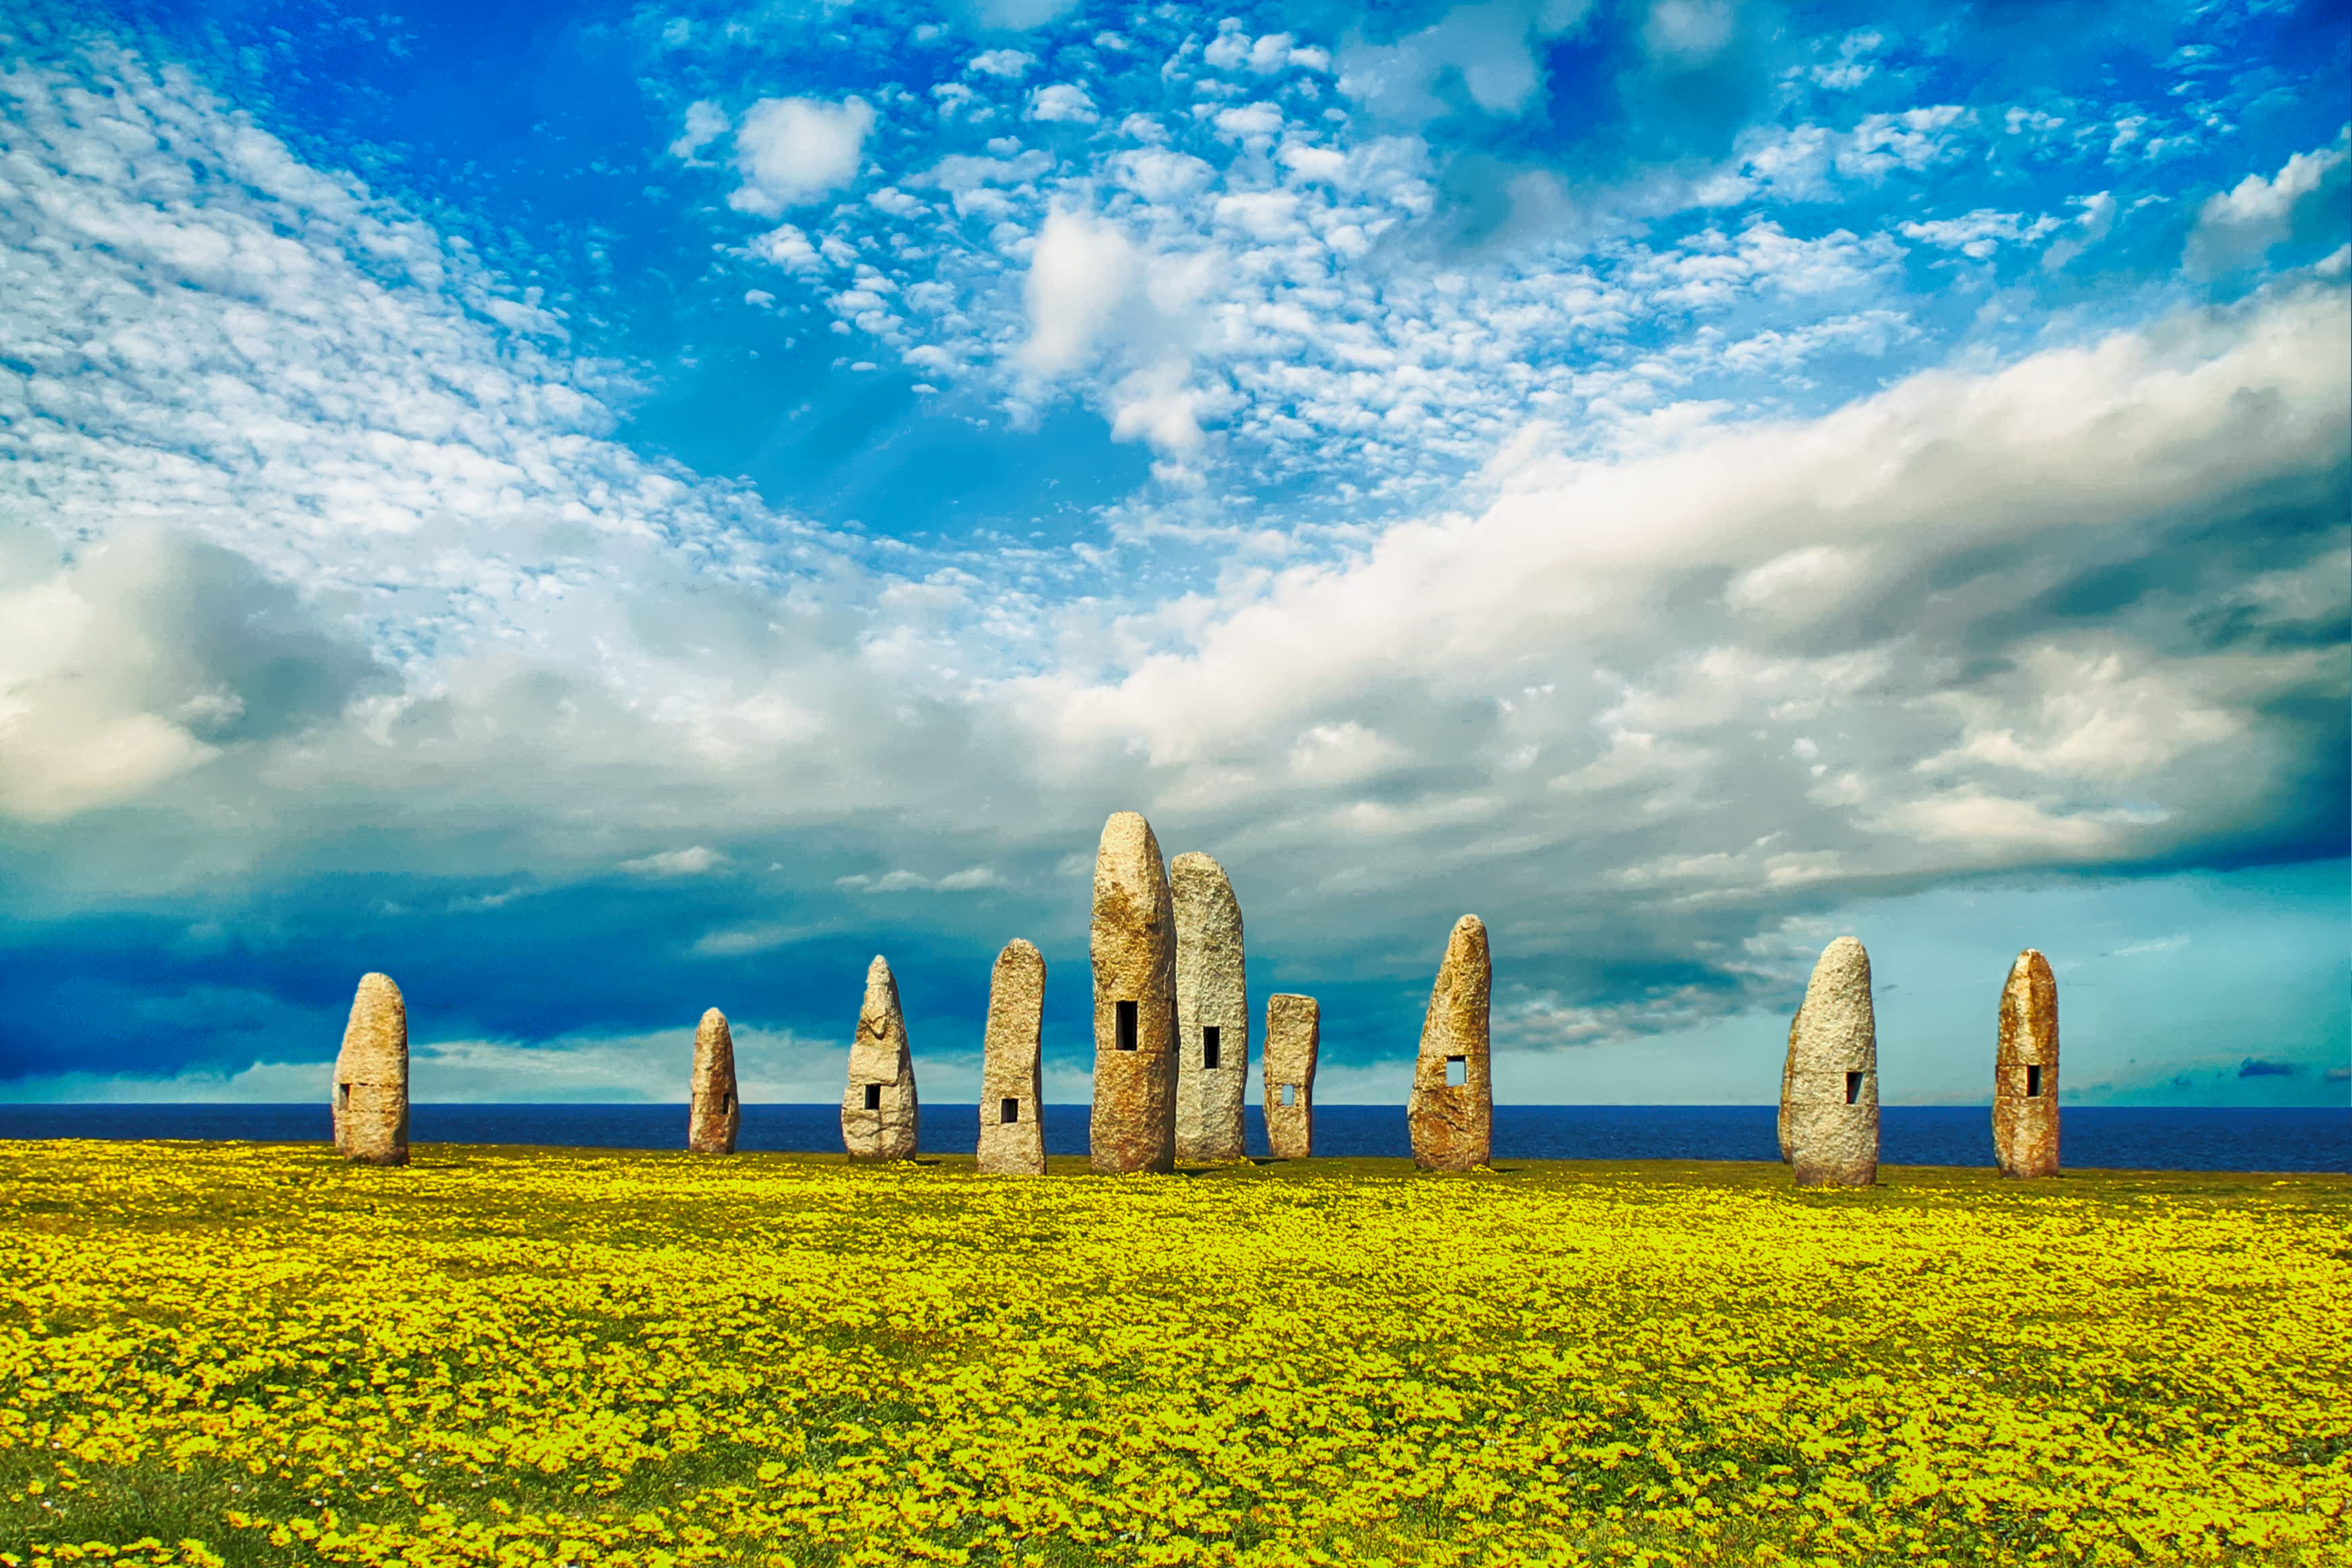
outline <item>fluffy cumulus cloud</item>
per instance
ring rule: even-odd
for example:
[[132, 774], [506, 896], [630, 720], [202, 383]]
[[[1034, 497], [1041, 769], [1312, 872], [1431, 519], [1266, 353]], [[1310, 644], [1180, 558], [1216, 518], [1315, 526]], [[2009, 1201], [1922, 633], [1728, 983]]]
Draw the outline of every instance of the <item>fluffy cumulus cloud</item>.
[[[731, 996], [775, 1086], [829, 1082], [863, 963], [882, 946], [956, 1072], [987, 953], [1025, 931], [1055, 964], [1056, 1060], [1077, 1059], [1087, 855], [1105, 812], [1143, 808], [1170, 848], [1215, 851], [1241, 889], [1265, 981], [1324, 994], [1335, 1072], [1384, 1098], [1446, 924], [1476, 908], [1506, 952], [1497, 1028], [1520, 1064], [1729, 1025], [1786, 1004], [1836, 910], [1951, 887], [2341, 857], [2352, 573], [2352, 312], [2340, 247], [2340, 137], [2152, 205], [2113, 149], [2118, 115], [2044, 132], [1987, 104], [1869, 106], [1899, 47], [1843, 33], [1780, 74], [1793, 97], [1778, 122], [1727, 132], [1714, 158], [1633, 170], [1610, 215], [1531, 205], [1555, 175], [1465, 161], [1429, 124], [1536, 113], [1554, 48], [1601, 24], [1578, 7], [1461, 6], [1380, 38], [1318, 38], [1304, 24], [1058, 21], [937, 49], [933, 84], [681, 91], [645, 155], [693, 190], [715, 289], [822, 342], [845, 377], [896, 365], [968, 429], [1020, 432], [1071, 407], [1158, 465], [1082, 538], [956, 542], [817, 522], [625, 440], [639, 381], [579, 342], [599, 324], [356, 178], [317, 168], [191, 73], [99, 42], [0, 76], [0, 837], [12, 1075], [52, 1092], [79, 1068], [57, 1040], [74, 1016], [113, 1016], [153, 1047], [124, 1074], [203, 1087], [300, 1071], [358, 969], [405, 963], [423, 1041], [451, 1082], [655, 1093], [653, 1062], [712, 993]], [[1659, 4], [1623, 19], [1634, 70], [1706, 79], [1748, 48], [1738, 8]], [[2140, 258], [2114, 298], [2012, 327], [2027, 289], [2064, 289], [2106, 247]], [[1965, 180], [2022, 137], [2080, 190], [2000, 193]], [[1175, 580], [1143, 571], [1161, 544], [1204, 564]]]

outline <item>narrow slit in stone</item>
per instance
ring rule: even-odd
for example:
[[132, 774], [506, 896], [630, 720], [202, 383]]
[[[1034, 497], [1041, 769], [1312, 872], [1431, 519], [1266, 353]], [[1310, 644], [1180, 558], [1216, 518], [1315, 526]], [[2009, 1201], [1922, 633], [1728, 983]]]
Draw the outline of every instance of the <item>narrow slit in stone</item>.
[[1207, 1069], [1216, 1068], [1220, 1066], [1221, 1046], [1221, 1031], [1218, 1026], [1204, 1026], [1202, 1033], [1202, 1067]]
[[1446, 1058], [1445, 1070], [1445, 1080], [1448, 1087], [1462, 1087], [1466, 1085], [1466, 1058], [1462, 1056], [1450, 1056]]
[[883, 1086], [878, 1083], [869, 1083], [865, 1086], [865, 1109], [871, 1110], [877, 1110], [881, 1109]]
[[339, 1085], [339, 1104], [341, 1109], [348, 1110], [350, 1106], [351, 1093], [351, 1086], [349, 1082], [343, 1082]]
[[1852, 1105], [1858, 1104], [1864, 1075], [1861, 1072], [1850, 1071], [1845, 1075], [1845, 1103]]
[[1019, 1120], [1019, 1100], [1015, 1098], [1004, 1098], [1001, 1100], [1000, 1110], [1000, 1124], [1016, 1124]]
[[1295, 1106], [1297, 1086], [1286, 1083], [1278, 1086], [1278, 1104], [1286, 1108]]
[[1124, 999], [1116, 1004], [1115, 1048], [1121, 1051], [1133, 1051], [1138, 1049], [1138, 1003]]
[[2042, 1068], [2040, 1065], [2029, 1065], [2026, 1068], [2026, 1095], [2030, 1098], [2038, 1098], [2042, 1092]]

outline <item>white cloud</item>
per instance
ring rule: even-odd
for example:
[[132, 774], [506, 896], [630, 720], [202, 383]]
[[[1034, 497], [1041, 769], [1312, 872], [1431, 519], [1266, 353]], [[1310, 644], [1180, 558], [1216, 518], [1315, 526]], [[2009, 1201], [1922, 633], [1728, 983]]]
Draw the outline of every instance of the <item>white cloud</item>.
[[684, 114], [683, 130], [679, 137], [670, 143], [667, 150], [672, 157], [692, 162], [700, 150], [730, 130], [731, 121], [719, 105], [709, 100], [697, 100], [689, 105]]
[[730, 197], [730, 205], [740, 210], [772, 216], [790, 207], [810, 203], [853, 182], [860, 167], [865, 139], [875, 125], [875, 110], [862, 99], [852, 96], [836, 104], [801, 97], [760, 100], [748, 110], [736, 134], [736, 165], [746, 182]]
[[1049, 216], [1032, 253], [1024, 290], [1031, 332], [1022, 353], [1024, 364], [1039, 374], [1050, 375], [1074, 369], [1087, 358], [1131, 288], [1137, 266], [1136, 249], [1116, 226], [1076, 212], [1060, 211]]
[[621, 869], [642, 876], [670, 878], [702, 875], [727, 864], [728, 857], [705, 846], [697, 845], [679, 849], [661, 852], [621, 862]]
[[967, 64], [966, 70], [1009, 80], [1017, 80], [1037, 63], [1035, 57], [1023, 50], [1006, 47], [984, 51], [973, 57]]
[[1055, 83], [1033, 90], [1028, 100], [1027, 118], [1036, 121], [1092, 124], [1097, 122], [1100, 117], [1092, 99], [1083, 87], [1071, 83]]
[[2272, 247], [2291, 237], [2297, 209], [2316, 198], [2341, 209], [2345, 199], [2347, 164], [2352, 164], [2352, 126], [2330, 146], [2308, 153], [2296, 153], [2270, 180], [2251, 173], [2231, 190], [2211, 196], [2203, 204], [2187, 248], [2185, 263], [2192, 271], [2210, 272], [2257, 261]]

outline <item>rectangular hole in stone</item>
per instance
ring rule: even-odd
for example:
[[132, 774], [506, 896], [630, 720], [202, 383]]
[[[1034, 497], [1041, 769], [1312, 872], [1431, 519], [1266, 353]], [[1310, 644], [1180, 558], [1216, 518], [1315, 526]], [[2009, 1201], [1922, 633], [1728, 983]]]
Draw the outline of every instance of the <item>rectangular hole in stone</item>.
[[1287, 1108], [1295, 1105], [1297, 1088], [1296, 1085], [1285, 1083], [1278, 1086], [1278, 1102], [1280, 1106]]
[[1121, 1051], [1138, 1050], [1138, 1005], [1135, 1001], [1122, 1000], [1116, 1003], [1115, 1048]]
[[719, 1109], [721, 1115], [727, 1114], [733, 1109], [733, 1098], [731, 1093], [722, 1093]]
[[1202, 1068], [1210, 1069], [1217, 1068], [1220, 1065], [1221, 1050], [1221, 1031], [1219, 1026], [1210, 1026], [1202, 1029]]
[[2039, 1097], [2042, 1092], [2042, 1068], [2038, 1065], [2029, 1065], [2026, 1069], [2026, 1095], [2030, 1098]]
[[350, 1106], [351, 1086], [347, 1081], [338, 1085], [339, 1108], [348, 1110]]
[[1000, 1124], [1016, 1124], [1019, 1121], [1019, 1100], [1015, 1098], [1005, 1098], [1001, 1100], [1000, 1109]]
[[1845, 1103], [1852, 1105], [1858, 1104], [1864, 1075], [1860, 1072], [1850, 1071], [1845, 1076]]
[[869, 1083], [865, 1086], [864, 1103], [865, 1109], [870, 1110], [877, 1110], [881, 1109], [883, 1086], [878, 1083]]
[[1445, 1080], [1448, 1087], [1462, 1087], [1466, 1085], [1466, 1058], [1462, 1056], [1450, 1056], [1446, 1058], [1445, 1070], [1446, 1076]]

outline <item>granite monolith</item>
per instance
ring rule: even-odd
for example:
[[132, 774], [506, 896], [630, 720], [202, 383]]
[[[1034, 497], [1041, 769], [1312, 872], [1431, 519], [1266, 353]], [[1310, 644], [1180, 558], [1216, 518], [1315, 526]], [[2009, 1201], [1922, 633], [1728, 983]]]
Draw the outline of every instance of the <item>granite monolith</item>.
[[871, 963], [855, 1037], [849, 1056], [847, 1085], [843, 1103], [842, 1124], [845, 1152], [852, 1161], [887, 1161], [910, 1159], [917, 1151], [919, 1109], [914, 1071], [898, 992], [887, 960], [878, 954]]
[[2045, 956], [2036, 949], [2022, 951], [2012, 965], [2000, 1003], [1992, 1124], [1997, 1162], [2004, 1175], [2021, 1178], [2052, 1177], [2060, 1173], [2058, 1102], [2059, 1037], [2055, 978]]
[[1170, 877], [1176, 932], [1176, 984], [1179, 1056], [1176, 1121], [1176, 1159], [1195, 1163], [1246, 1159], [1243, 1110], [1250, 1048], [1243, 921], [1224, 869], [1207, 854], [1188, 851], [1171, 863]]
[[359, 983], [335, 1067], [331, 1101], [336, 1151], [350, 1160], [381, 1165], [403, 1165], [408, 1163], [409, 1096], [407, 1036], [404, 998], [392, 978], [380, 973], [369, 973]]
[[1155, 834], [1140, 814], [1121, 811], [1108, 818], [1100, 839], [1094, 877], [1091, 940], [1097, 1051], [1090, 1129], [1090, 1164], [1098, 1173], [1171, 1172], [1174, 1163], [1176, 1095], [1175, 935], [1171, 889]]
[[1003, 947], [993, 967], [984, 1039], [977, 1170], [991, 1174], [1043, 1174], [1046, 1167], [1042, 1129], [1041, 1022], [1046, 968], [1039, 950], [1026, 940], [1015, 939]]
[[1309, 1159], [1313, 1151], [1313, 1088], [1319, 1047], [1319, 1005], [1314, 997], [1278, 993], [1268, 999], [1264, 1051], [1264, 1111], [1271, 1156], [1277, 1159]]
[[688, 1149], [691, 1152], [730, 1154], [736, 1152], [740, 1116], [731, 1034], [724, 1013], [712, 1007], [702, 1016], [697, 1031], [692, 1068]]
[[1818, 960], [1792, 1028], [1782, 1114], [1790, 1161], [1800, 1185], [1869, 1185], [1874, 1183], [1878, 1154], [1879, 1120], [1874, 1023], [1870, 965], [1864, 944], [1849, 935], [1831, 942]]
[[1428, 1004], [1407, 1113], [1415, 1164], [1426, 1170], [1467, 1171], [1486, 1164], [1491, 1152], [1492, 1100], [1489, 1052], [1490, 958], [1486, 929], [1477, 916], [1465, 914], [1454, 924]]

